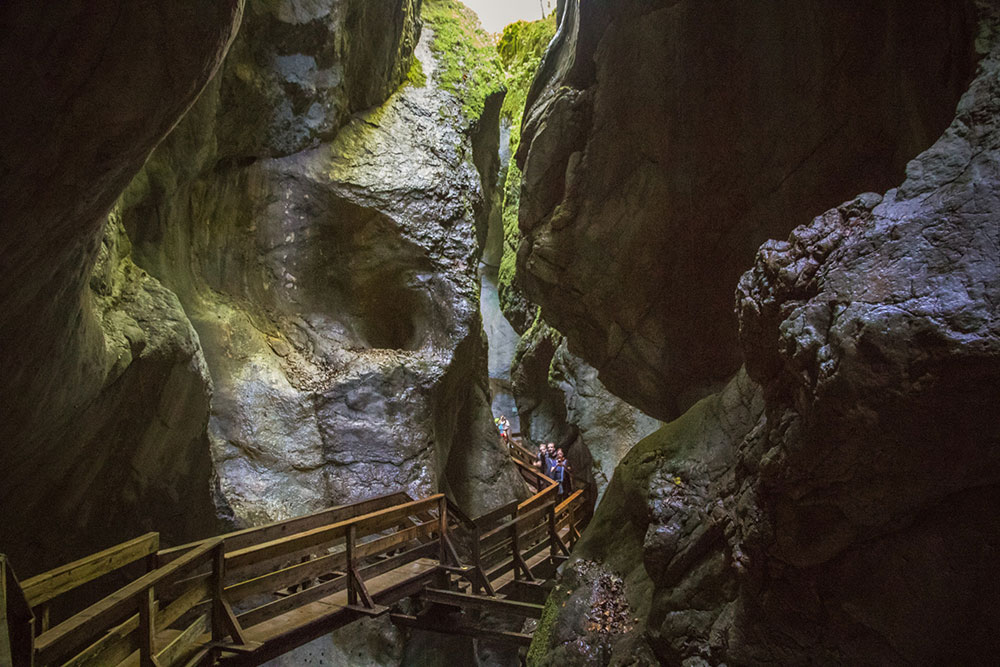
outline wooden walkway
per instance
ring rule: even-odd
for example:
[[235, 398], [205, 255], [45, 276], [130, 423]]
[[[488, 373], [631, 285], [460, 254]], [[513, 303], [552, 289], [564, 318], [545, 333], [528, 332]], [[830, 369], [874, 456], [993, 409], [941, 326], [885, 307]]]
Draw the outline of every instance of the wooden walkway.
[[[151, 533], [19, 583], [5, 558], [0, 555], [0, 665], [140, 666], [258, 665], [360, 618], [387, 614], [399, 626], [492, 639], [519, 645], [530, 643], [530, 635], [481, 627], [477, 612], [524, 618], [540, 617], [540, 600], [522, 601], [543, 584], [539, 572], [563, 561], [579, 534], [579, 517], [584, 517], [582, 490], [561, 501], [557, 497], [557, 485], [531, 466], [532, 455], [513, 442], [510, 455], [536, 493], [526, 501], [507, 505], [476, 519], [469, 518], [441, 494], [415, 500], [403, 493], [385, 495], [256, 528], [252, 528], [169, 549], [160, 549], [158, 533]], [[127, 585], [60, 620], [53, 617], [82, 585], [109, 576], [127, 577]], [[393, 612], [393, 606], [407, 598], [421, 600], [421, 611], [413, 615]], [[441, 623], [441, 612], [462, 612], [457, 620]]]

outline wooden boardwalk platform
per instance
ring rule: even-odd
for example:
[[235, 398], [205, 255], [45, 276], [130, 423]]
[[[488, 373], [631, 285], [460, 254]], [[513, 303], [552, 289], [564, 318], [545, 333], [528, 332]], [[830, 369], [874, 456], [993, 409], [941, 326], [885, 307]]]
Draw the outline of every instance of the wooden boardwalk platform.
[[[258, 665], [361, 618], [386, 614], [401, 627], [480, 637], [525, 646], [531, 635], [478, 626], [479, 613], [528, 618], [541, 616], [539, 603], [515, 599], [521, 588], [541, 585], [539, 570], [562, 563], [579, 534], [579, 517], [584, 516], [581, 490], [560, 501], [555, 483], [531, 467], [531, 454], [513, 442], [510, 454], [535, 493], [527, 501], [512, 503], [471, 520], [441, 494], [414, 500], [404, 493], [390, 494], [264, 526], [252, 528], [177, 547], [161, 550], [157, 533], [151, 533], [19, 583], [9, 563], [0, 555], [0, 664], [19, 666], [70, 665], [76, 667], [119, 665], [153, 667], [211, 665]], [[128, 584], [62, 619], [53, 618], [53, 605], [91, 581], [131, 572]], [[407, 597], [418, 601], [423, 611], [410, 615], [392, 609]], [[441, 623], [441, 612], [461, 614], [462, 621]]]

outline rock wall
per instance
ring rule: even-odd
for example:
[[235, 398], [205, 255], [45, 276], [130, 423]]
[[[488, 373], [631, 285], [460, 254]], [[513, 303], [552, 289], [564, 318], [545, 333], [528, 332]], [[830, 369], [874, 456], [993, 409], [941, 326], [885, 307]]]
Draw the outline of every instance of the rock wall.
[[[0, 391], [4, 414], [0, 455], [0, 545], [23, 577], [157, 526], [171, 539], [182, 539], [204, 528], [205, 508], [211, 521], [204, 429], [211, 390], [196, 336], [174, 296], [132, 263], [118, 223], [112, 223], [102, 243], [107, 212], [156, 144], [169, 132], [217, 70], [241, 21], [242, 0], [189, 4], [147, 0], [85, 9], [75, 2], [52, 7], [14, 0], [0, 7], [0, 69], [5, 95], [1, 103], [6, 129], [0, 141], [0, 208], [3, 212], [0, 289], [3, 380]], [[39, 526], [59, 526], [58, 532], [39, 530]], [[183, 510], [172, 503], [180, 498], [187, 504]]]
[[512, 368], [512, 386], [516, 399], [522, 432], [532, 444], [551, 442], [564, 449], [576, 480], [585, 483], [591, 504], [598, 502], [606, 489], [615, 468], [624, 456], [637, 442], [663, 425], [609, 392], [599, 379], [597, 370], [569, 351], [565, 338], [538, 317], [519, 342]]
[[[348, 3], [329, 1], [302, 12], [297, 3], [254, 6], [221, 76], [154, 156], [123, 199], [124, 217], [141, 264], [177, 292], [201, 339], [216, 389], [208, 431], [216, 473], [218, 502], [239, 524], [272, 520], [403, 488], [415, 496], [445, 489], [473, 513], [514, 498], [521, 487], [497, 441], [490, 416], [485, 346], [478, 312], [477, 225], [486, 210], [469, 127], [455, 96], [436, 87], [430, 29], [420, 39], [419, 2]], [[414, 49], [427, 82], [405, 83], [381, 105], [350, 117], [343, 112], [370, 103], [372, 92], [395, 90], [409, 71]], [[241, 104], [247, 82], [254, 84], [249, 108]], [[368, 39], [371, 31], [386, 31], [383, 39]], [[370, 71], [355, 65], [375, 61]], [[385, 39], [401, 47], [384, 49]]]
[[[999, 650], [995, 553], [1000, 531], [991, 511], [1000, 494], [1000, 422], [988, 407], [997, 403], [1000, 374], [1000, 225], [1000, 203], [994, 193], [1000, 172], [997, 74], [1000, 69], [1000, 15], [992, 4], [978, 3], [975, 47], [980, 59], [974, 80], [959, 102], [953, 121], [936, 143], [908, 164], [903, 184], [881, 195], [863, 194], [793, 230], [787, 240], [765, 242], [737, 289], [738, 340], [747, 365], [722, 392], [705, 399], [639, 445], [624, 459], [549, 604], [530, 656], [532, 664], [976, 664], [989, 661]], [[595, 623], [595, 611], [609, 606], [621, 616], [619, 624]]]
[[694, 2], [583, 0], [567, 4], [556, 40], [529, 95], [518, 162], [524, 172], [519, 215], [518, 280], [550, 324], [566, 335], [573, 350], [599, 369], [603, 382], [615, 393], [658, 419], [674, 418], [701, 397], [721, 387], [741, 364], [731, 290], [764, 239], [785, 236], [795, 224], [864, 189], [882, 190], [897, 182], [907, 161], [934, 141], [951, 119], [955, 103], [969, 81], [972, 65], [973, 14], [968, 1], [862, 2], [847, 8], [819, 1], [766, 4], [726, 1], [706, 7]]

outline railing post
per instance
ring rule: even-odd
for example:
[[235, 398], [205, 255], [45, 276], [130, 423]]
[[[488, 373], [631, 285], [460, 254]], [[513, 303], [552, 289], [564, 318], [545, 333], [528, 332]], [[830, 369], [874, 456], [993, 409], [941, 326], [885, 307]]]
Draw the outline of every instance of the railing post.
[[346, 554], [348, 578], [347, 577], [348, 600], [348, 605], [357, 605], [358, 601], [358, 593], [355, 580], [355, 550], [356, 528], [354, 523], [347, 525], [346, 536]]
[[442, 495], [439, 501], [439, 561], [443, 564], [447, 563], [447, 559], [448, 555], [446, 546], [447, 534], [447, 504], [446, 497]]
[[549, 529], [549, 538], [550, 556], [555, 556], [558, 550], [557, 547], [558, 534], [556, 526], [555, 504], [551, 504], [547, 514]]
[[40, 617], [37, 629], [37, 634], [42, 634], [50, 629], [51, 621], [51, 603], [46, 601], [39, 609]]
[[212, 641], [217, 642], [222, 642], [226, 634], [226, 628], [224, 618], [225, 611], [223, 605], [225, 580], [225, 543], [221, 540], [212, 551], [212, 592], [211, 621]]
[[[479, 573], [483, 572], [481, 560], [481, 549], [480, 540], [481, 530], [479, 526], [475, 525], [473, 529], [472, 556], [474, 565]], [[481, 588], [478, 576], [472, 579], [473, 594], [478, 594]]]
[[568, 536], [571, 549], [574, 545], [575, 547], [576, 537], [575, 501], [568, 508], [569, 515]]
[[520, 559], [519, 558], [520, 554], [518, 528], [517, 515], [515, 510], [511, 531], [513, 566], [514, 579], [518, 581], [520, 567], [519, 563]]
[[[157, 667], [156, 658], [155, 639], [156, 627], [155, 629], [156, 600], [154, 587], [150, 586], [141, 596], [139, 603], [139, 641], [140, 663], [141, 667]], [[213, 622], [215, 617], [215, 613], [213, 609]]]

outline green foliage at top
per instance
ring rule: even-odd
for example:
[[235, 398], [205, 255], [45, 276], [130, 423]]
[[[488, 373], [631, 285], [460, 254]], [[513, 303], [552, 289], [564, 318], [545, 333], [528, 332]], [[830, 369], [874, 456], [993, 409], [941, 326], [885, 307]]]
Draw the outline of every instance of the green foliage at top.
[[463, 115], [472, 122], [482, 115], [486, 98], [503, 86], [503, 75], [494, 43], [482, 27], [477, 15], [462, 3], [455, 0], [424, 0], [422, 7], [422, 16], [425, 22], [434, 32], [431, 48], [439, 65], [435, 77], [440, 87], [456, 95], [461, 102]]
[[[507, 92], [500, 114], [511, 123], [510, 144], [512, 153], [516, 152], [520, 141], [521, 126], [527, 95], [547, 47], [557, 29], [555, 12], [545, 19], [533, 22], [517, 22], [506, 27], [496, 48], [505, 71], [505, 84]], [[502, 214], [504, 240], [498, 278], [498, 292], [503, 312], [519, 331], [530, 322], [530, 305], [517, 285], [516, 276], [516, 255], [520, 237], [518, 226], [518, 213], [522, 173], [512, 159], [506, 175]]]
[[505, 72], [505, 85], [507, 92], [501, 112], [502, 116], [512, 123], [511, 142], [511, 150], [516, 150], [520, 137], [520, 126], [528, 92], [549, 43], [554, 36], [557, 28], [555, 12], [547, 18], [532, 22], [521, 21], [508, 25], [504, 30], [497, 46], [497, 50], [501, 64]]

